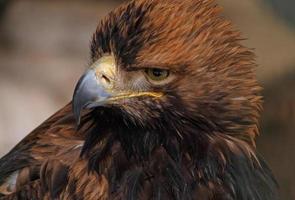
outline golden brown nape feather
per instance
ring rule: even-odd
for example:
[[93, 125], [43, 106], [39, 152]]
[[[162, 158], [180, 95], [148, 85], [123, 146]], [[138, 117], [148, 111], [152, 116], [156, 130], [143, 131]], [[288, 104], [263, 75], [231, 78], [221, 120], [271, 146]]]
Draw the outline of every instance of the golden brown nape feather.
[[[95, 63], [107, 54], [115, 57], [118, 74], [121, 74], [120, 90], [128, 88], [137, 92], [155, 92], [163, 94], [158, 98], [142, 96], [118, 100], [110, 106], [100, 105], [81, 117], [78, 141], [84, 141], [83, 147], [78, 146], [73, 139], [63, 149], [58, 148], [58, 157], [52, 157], [47, 161], [42, 157], [38, 159], [38, 166], [42, 165], [40, 175], [31, 186], [41, 190], [46, 197], [66, 199], [119, 199], [136, 200], [157, 199], [248, 200], [277, 200], [276, 184], [268, 167], [255, 150], [255, 137], [258, 133], [257, 125], [261, 104], [260, 88], [256, 82], [254, 56], [250, 50], [240, 44], [241, 37], [239, 32], [234, 30], [230, 22], [220, 16], [220, 9], [213, 0], [135, 0], [126, 3], [108, 15], [99, 25], [93, 36], [91, 47], [91, 62]], [[163, 84], [149, 84], [142, 79], [132, 82], [133, 77], [151, 68], [168, 69], [173, 78]], [[47, 152], [46, 141], [56, 141], [59, 148], [61, 139], [65, 139], [64, 134], [42, 137], [42, 153]], [[32, 148], [36, 159], [38, 155], [38, 148]], [[60, 123], [55, 122], [50, 128], [59, 127]], [[76, 133], [70, 128], [70, 138]], [[62, 181], [56, 175], [67, 176]], [[66, 120], [61, 121], [63, 125], [70, 122]], [[18, 192], [26, 192], [26, 186]], [[71, 120], [69, 127], [73, 127]], [[33, 145], [39, 144], [38, 140]]]

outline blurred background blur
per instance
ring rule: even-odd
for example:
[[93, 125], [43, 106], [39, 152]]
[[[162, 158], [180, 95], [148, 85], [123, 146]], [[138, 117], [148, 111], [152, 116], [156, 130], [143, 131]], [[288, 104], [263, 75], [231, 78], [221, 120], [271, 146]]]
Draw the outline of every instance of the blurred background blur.
[[[27, 134], [70, 100], [75, 83], [87, 66], [91, 33], [95, 30], [98, 20], [123, 1], [116, 0], [0, 0], [0, 157], [6, 153]], [[295, 0], [217, 0], [224, 8], [225, 16], [233, 21], [236, 27], [242, 31], [244, 37], [249, 39], [243, 43], [255, 50], [259, 66], [257, 74], [260, 82], [265, 89], [264, 93], [265, 99], [264, 110], [261, 122], [261, 135], [258, 139], [258, 148], [272, 168], [279, 182], [281, 191], [281, 200], [295, 200], [295, 80]]]

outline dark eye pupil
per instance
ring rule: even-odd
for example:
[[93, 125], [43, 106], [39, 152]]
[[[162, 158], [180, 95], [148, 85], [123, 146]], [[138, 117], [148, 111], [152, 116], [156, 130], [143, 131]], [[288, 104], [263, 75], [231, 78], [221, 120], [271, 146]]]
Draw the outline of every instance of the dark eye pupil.
[[153, 75], [157, 77], [159, 77], [163, 75], [163, 70], [159, 69], [153, 69]]

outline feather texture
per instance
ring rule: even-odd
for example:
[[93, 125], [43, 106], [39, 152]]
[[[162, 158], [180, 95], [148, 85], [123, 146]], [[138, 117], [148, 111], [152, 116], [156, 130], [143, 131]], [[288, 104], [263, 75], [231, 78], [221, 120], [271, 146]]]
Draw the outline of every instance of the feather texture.
[[[91, 59], [93, 63], [103, 55], [110, 54], [115, 57], [118, 70], [129, 78], [128, 73], [153, 68], [169, 69], [175, 76], [174, 80], [160, 87], [154, 85], [144, 88], [163, 93], [163, 97], [156, 99], [141, 97], [116, 102], [111, 106], [97, 107], [82, 114], [80, 126], [76, 127], [70, 104], [54, 115], [30, 134], [5, 156], [0, 161], [0, 192], [6, 195], [1, 199], [95, 199], [104, 200], [108, 199], [145, 200], [151, 199], [198, 200], [278, 200], [276, 183], [271, 172], [255, 148], [255, 138], [258, 134], [258, 122], [262, 102], [260, 94], [261, 89], [256, 80], [254, 54], [247, 48], [240, 44], [241, 38], [240, 33], [234, 30], [230, 22], [219, 15], [221, 10], [213, 0], [135, 0], [126, 3], [109, 14], [99, 25], [93, 36], [91, 47]], [[8, 182], [17, 173], [15, 187], [9, 190], [3, 188], [15, 184]]]

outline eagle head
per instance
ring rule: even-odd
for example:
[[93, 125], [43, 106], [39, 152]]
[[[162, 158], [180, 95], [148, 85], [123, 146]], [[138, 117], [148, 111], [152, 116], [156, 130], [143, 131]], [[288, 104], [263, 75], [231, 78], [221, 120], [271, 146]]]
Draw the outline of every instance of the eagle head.
[[[220, 8], [210, 0], [187, 0], [183, 1], [167, 0], [156, 0], [150, 1], [141, 0], [129, 2], [109, 14], [105, 19], [101, 21], [94, 35], [91, 44], [91, 66], [82, 77], [76, 87], [73, 100], [73, 109], [79, 124], [81, 110], [86, 108], [95, 110], [101, 113], [112, 112], [112, 117], [117, 119], [116, 123], [131, 127], [150, 130], [161, 133], [167, 137], [175, 137], [178, 141], [185, 140], [199, 140], [208, 141], [215, 137], [223, 137], [229, 141], [234, 140], [245, 142], [251, 146], [257, 131], [257, 121], [261, 104], [260, 89], [255, 78], [253, 53], [240, 44], [241, 37], [238, 31], [233, 30], [231, 23], [220, 16]], [[97, 123], [102, 123], [100, 119]]]
[[[185, 190], [201, 191], [208, 189], [208, 194], [230, 193], [233, 199], [258, 199], [262, 196], [273, 196], [272, 189], [275, 185], [268, 169], [260, 157], [256, 155], [254, 140], [258, 132], [257, 126], [261, 103], [260, 88], [256, 80], [254, 54], [240, 43], [241, 39], [240, 33], [234, 29], [231, 23], [221, 16], [219, 7], [211, 0], [135, 0], [126, 3], [108, 15], [98, 26], [91, 43], [91, 59], [90, 66], [77, 84], [73, 98], [73, 110], [78, 124], [88, 133], [81, 153], [89, 159], [89, 166], [106, 175], [109, 180], [121, 181], [123, 187], [138, 185], [131, 180], [149, 180], [153, 184], [161, 183], [171, 189], [175, 198], [185, 194], [192, 195]], [[227, 196], [217, 195], [212, 199], [231, 199]], [[264, 188], [265, 193], [257, 190], [258, 185]], [[83, 115], [82, 110], [91, 110]]]

